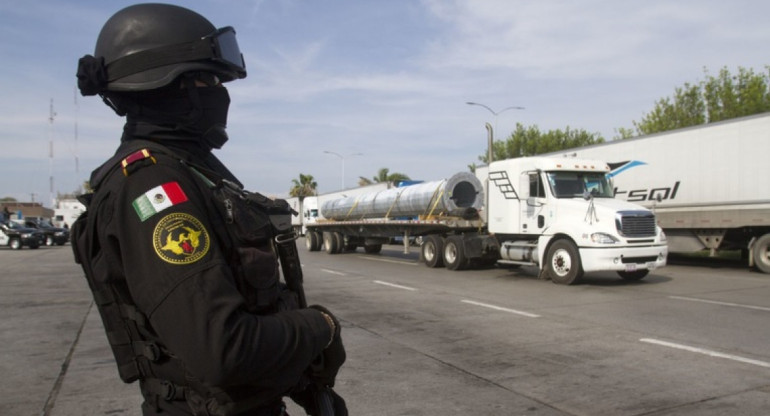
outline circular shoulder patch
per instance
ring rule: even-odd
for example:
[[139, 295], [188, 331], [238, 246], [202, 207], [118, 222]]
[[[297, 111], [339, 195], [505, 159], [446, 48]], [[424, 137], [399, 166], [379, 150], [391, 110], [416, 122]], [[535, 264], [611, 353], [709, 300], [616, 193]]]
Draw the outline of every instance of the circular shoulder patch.
[[176, 264], [188, 264], [200, 260], [207, 252], [210, 245], [210, 238], [202, 223], [196, 218], [186, 213], [172, 213], [162, 218], [155, 227], [153, 235], [153, 247], [160, 258], [169, 263]]

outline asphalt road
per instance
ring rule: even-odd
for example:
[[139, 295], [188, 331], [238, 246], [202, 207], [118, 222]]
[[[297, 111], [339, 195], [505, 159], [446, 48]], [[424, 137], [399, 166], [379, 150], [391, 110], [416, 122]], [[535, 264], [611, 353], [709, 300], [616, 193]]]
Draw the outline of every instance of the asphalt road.
[[[534, 269], [495, 269], [456, 272], [427, 268], [417, 262], [417, 252], [405, 256], [397, 246], [387, 247], [381, 255], [308, 253], [300, 243], [309, 302], [326, 305], [341, 319], [348, 360], [339, 375], [336, 390], [346, 398], [351, 415], [765, 415], [770, 407], [770, 277], [732, 264], [672, 265], [656, 271], [640, 282], [626, 282], [611, 274], [590, 275], [578, 286], [561, 286], [537, 279]], [[0, 248], [0, 346], [0, 415], [140, 415], [138, 387], [119, 382], [98, 316], [79, 268], [71, 260], [70, 246], [14, 251]], [[302, 414], [292, 405], [290, 414]]]

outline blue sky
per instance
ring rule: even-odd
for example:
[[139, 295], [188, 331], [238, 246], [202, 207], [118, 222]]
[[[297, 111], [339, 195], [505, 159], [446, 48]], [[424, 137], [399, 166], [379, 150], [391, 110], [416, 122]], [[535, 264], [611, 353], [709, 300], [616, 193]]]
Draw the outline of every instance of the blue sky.
[[[770, 34], [770, 2], [755, 0], [654, 0], [642, 1], [588, 0], [577, 1], [459, 0], [201, 0], [175, 2], [203, 14], [216, 26], [234, 26], [247, 63], [248, 78], [227, 84], [232, 100], [228, 129], [231, 139], [217, 154], [251, 190], [283, 197], [300, 173], [314, 175], [321, 193], [341, 189], [343, 159], [323, 151], [344, 155], [345, 187], [354, 187], [359, 176], [372, 177], [383, 167], [423, 180], [438, 180], [467, 169], [486, 149], [485, 121], [497, 126], [496, 138], [504, 139], [518, 122], [545, 130], [569, 127], [588, 130], [612, 139], [616, 128], [629, 126], [653, 108], [656, 100], [672, 95], [676, 87], [704, 79], [704, 68], [714, 75], [724, 66], [735, 72], [739, 66], [765, 72]], [[77, 58], [91, 53], [102, 24], [119, 9], [135, 2], [91, 0], [29, 0], [0, 2], [0, 92], [0, 196], [51, 204], [49, 177], [53, 176], [54, 194], [74, 191], [117, 147], [123, 122], [96, 97], [75, 96]], [[512, 105], [526, 109], [505, 111], [496, 117], [482, 107], [466, 105], [467, 100], [482, 103], [497, 111]], [[51, 98], [56, 115], [52, 124], [48, 119]], [[53, 160], [49, 156], [49, 142], [53, 143]]]

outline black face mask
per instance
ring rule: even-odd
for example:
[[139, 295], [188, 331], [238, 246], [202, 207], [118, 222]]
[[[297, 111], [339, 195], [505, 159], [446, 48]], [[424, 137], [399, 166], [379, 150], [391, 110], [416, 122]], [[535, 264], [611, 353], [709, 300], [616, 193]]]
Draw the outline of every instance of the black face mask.
[[227, 89], [221, 86], [209, 87], [193, 87], [187, 88], [166, 88], [161, 90], [146, 92], [140, 95], [136, 95], [120, 103], [125, 107], [119, 108], [128, 114], [128, 124], [132, 125], [134, 130], [140, 125], [153, 125], [161, 128], [152, 130], [154, 138], [164, 139], [197, 141], [205, 149], [221, 148], [228, 139], [226, 131], [226, 124], [230, 101]]
[[198, 102], [190, 117], [189, 123], [182, 124], [184, 128], [195, 134], [199, 134], [202, 141], [207, 147], [220, 149], [228, 139], [226, 131], [226, 125], [230, 101], [229, 94], [226, 88], [222, 87], [206, 87], [204, 88], [195, 88], [190, 91], [191, 98], [194, 102], [196, 94]]

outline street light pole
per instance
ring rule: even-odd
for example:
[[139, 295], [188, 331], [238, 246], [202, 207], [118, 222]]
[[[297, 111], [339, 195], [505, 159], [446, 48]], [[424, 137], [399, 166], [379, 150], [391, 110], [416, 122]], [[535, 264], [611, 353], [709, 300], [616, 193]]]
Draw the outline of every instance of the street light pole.
[[481, 103], [471, 102], [466, 102], [467, 105], [473, 105], [480, 106], [486, 109], [493, 114], [494, 118], [494, 130], [487, 122], [486, 126], [489, 134], [488, 147], [488, 164], [492, 162], [493, 146], [494, 137], [494, 133], [497, 129], [497, 116], [502, 113], [508, 110], [514, 109], [521, 110], [526, 108], [519, 106], [510, 106], [496, 112], [486, 105]]
[[345, 159], [348, 157], [357, 156], [361, 156], [364, 154], [360, 153], [353, 153], [346, 156], [343, 156], [343, 155], [336, 152], [325, 150], [324, 153], [333, 155], [341, 159], [342, 170], [341, 189], [344, 190], [345, 188]]
[[[483, 107], [493, 114], [494, 118], [494, 130], [489, 123], [485, 123], [485, 128], [487, 129], [488, 147], [487, 154], [488, 158], [487, 162], [487, 166], [490, 167], [493, 160], [493, 150], [494, 132], [497, 128], [497, 116], [502, 112], [513, 109], [521, 110], [525, 107], [515, 106], [510, 106], [496, 112], [489, 107], [483, 104], [474, 102], [466, 102], [467, 105], [474, 105]], [[489, 192], [489, 179], [487, 175], [484, 186], [485, 186], [485, 190], [484, 194], [486, 199], [485, 208], [482, 215], [485, 222], [488, 222]]]

